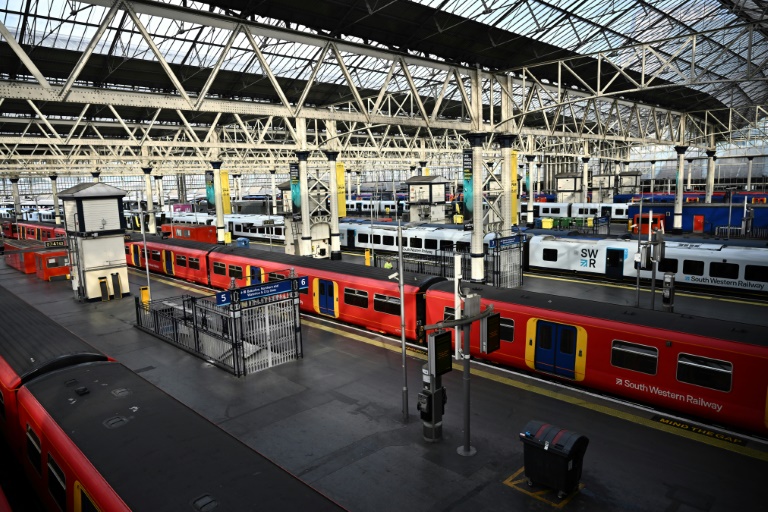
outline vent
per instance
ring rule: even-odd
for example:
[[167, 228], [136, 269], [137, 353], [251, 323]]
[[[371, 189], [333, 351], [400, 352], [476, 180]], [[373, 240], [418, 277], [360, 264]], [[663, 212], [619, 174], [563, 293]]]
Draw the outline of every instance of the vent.
[[216, 509], [219, 503], [209, 494], [205, 494], [194, 500], [192, 503], [195, 510], [202, 512], [210, 512]]
[[114, 397], [118, 398], [122, 398], [127, 396], [132, 395], [132, 391], [128, 389], [123, 388], [119, 388], [111, 391], [111, 393]]
[[83, 396], [89, 394], [90, 392], [88, 388], [83, 386], [84, 387], [79, 387], [75, 389], [75, 393], [80, 396]]

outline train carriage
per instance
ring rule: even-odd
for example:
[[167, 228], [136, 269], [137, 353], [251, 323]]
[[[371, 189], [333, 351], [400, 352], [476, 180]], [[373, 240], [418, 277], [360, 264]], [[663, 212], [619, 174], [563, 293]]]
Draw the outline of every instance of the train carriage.
[[[666, 242], [663, 258], [659, 258], [657, 269], [657, 279], [661, 279], [666, 272], [674, 274], [676, 283], [693, 287], [724, 289], [761, 294], [768, 292], [768, 249], [756, 247], [733, 247], [723, 244], [675, 242]], [[549, 235], [538, 235], [530, 238], [527, 244], [527, 260], [529, 268], [598, 275], [613, 279], [636, 279], [635, 255], [638, 251], [638, 241], [615, 239], [563, 238]], [[641, 257], [640, 279], [651, 279], [653, 275], [649, 260]]]
[[[737, 325], [717, 320], [665, 313], [523, 291], [505, 290], [475, 284], [471, 291], [481, 295], [483, 307], [490, 305], [501, 314], [501, 349], [491, 354], [480, 354], [478, 325], [473, 328], [471, 355], [605, 392], [726, 425], [736, 425], [758, 432], [768, 432], [768, 354], [765, 328], [749, 325]], [[452, 283], [437, 283], [427, 291], [427, 325], [453, 318], [454, 294]]]

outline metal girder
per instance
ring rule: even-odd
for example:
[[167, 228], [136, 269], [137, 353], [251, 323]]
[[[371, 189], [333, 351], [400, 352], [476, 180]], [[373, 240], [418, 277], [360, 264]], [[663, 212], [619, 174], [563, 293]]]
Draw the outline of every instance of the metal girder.
[[[404, 162], [460, 151], [465, 144], [461, 134], [471, 131], [531, 135], [547, 144], [554, 138], [645, 144], [680, 144], [705, 146], [745, 126], [757, 126], [766, 115], [764, 106], [734, 108], [715, 113], [708, 111], [685, 113], [623, 99], [625, 95], [671, 86], [727, 83], [723, 77], [714, 75], [711, 56], [702, 57], [697, 33], [680, 39], [676, 51], [662, 54], [649, 43], [591, 55], [599, 71], [595, 76], [582, 75], [572, 60], [555, 61], [558, 77], [569, 77], [555, 83], [540, 76], [536, 66], [503, 73], [473, 69], [352, 43], [171, 6], [127, 1], [91, 0], [89, 4], [105, 7], [76, 64], [65, 81], [49, 82], [36, 63], [36, 52], [26, 53], [6, 27], [0, 24], [0, 33], [30, 73], [29, 81], [0, 81], [0, 100], [7, 109], [23, 101], [34, 113], [36, 120], [21, 112], [1, 120], [5, 127], [24, 122], [25, 129], [0, 133], [0, 159], [9, 165], [27, 165], [43, 155], [66, 169], [87, 158], [78, 148], [89, 148], [100, 165], [110, 160], [128, 166], [143, 147], [150, 159], [175, 165], [186, 158], [194, 168], [210, 151], [219, 150], [224, 157], [251, 162], [301, 149], [295, 126], [299, 119], [311, 125], [336, 120], [344, 154], [356, 158], [402, 158]], [[163, 94], [149, 89], [126, 90], [83, 84], [81, 77], [107, 31], [131, 31], [151, 53], [173, 89]], [[198, 88], [188, 86], [165, 40], [174, 37], [158, 33], [147, 17], [199, 27], [195, 42], [206, 39], [199, 34], [220, 35], [222, 42], [208, 45], [206, 77]], [[224, 98], [214, 87], [235, 52], [243, 62], [256, 63], [270, 85], [271, 102]], [[761, 55], [729, 80], [765, 81], [768, 56]], [[310, 49], [295, 60], [310, 71], [303, 75], [286, 70], [284, 58], [275, 48], [293, 45]], [[310, 131], [309, 149], [321, 149], [326, 143], [322, 128]], [[723, 28], [747, 39], [754, 24]], [[308, 100], [334, 96], [321, 91], [331, 86], [342, 99], [312, 104]], [[288, 79], [301, 86], [298, 93], [285, 87]], [[117, 28], [113, 24], [119, 11], [125, 13]], [[619, 77], [631, 87], [616, 87]], [[212, 141], [213, 132], [221, 132], [220, 140]], [[362, 72], [369, 73], [366, 84], [359, 76]], [[578, 89], [561, 84], [576, 81]], [[727, 43], [719, 51], [731, 52]], [[109, 52], [118, 50], [113, 41]]]

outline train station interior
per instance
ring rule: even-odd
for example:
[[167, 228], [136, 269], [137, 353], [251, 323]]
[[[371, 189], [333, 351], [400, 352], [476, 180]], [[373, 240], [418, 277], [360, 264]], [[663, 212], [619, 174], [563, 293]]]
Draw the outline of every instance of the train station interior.
[[[321, 497], [322, 504], [352, 511], [419, 510], [760, 510], [768, 447], [768, 302], [768, 6], [756, 0], [323, 0], [7, 0], [0, 8], [0, 284], [3, 300], [24, 302], [240, 442]], [[11, 505], [0, 499], [0, 510], [87, 510], [77, 464], [30, 467], [12, 431], [25, 416], [13, 410], [47, 371], [55, 378], [58, 363], [13, 375], [14, 315], [0, 315], [13, 329], [0, 335], [1, 459], [0, 484]], [[169, 497], [167, 510], [214, 510], [214, 496]], [[102, 485], [122, 500], [121, 482], [104, 472]], [[46, 448], [27, 423], [26, 445]]]

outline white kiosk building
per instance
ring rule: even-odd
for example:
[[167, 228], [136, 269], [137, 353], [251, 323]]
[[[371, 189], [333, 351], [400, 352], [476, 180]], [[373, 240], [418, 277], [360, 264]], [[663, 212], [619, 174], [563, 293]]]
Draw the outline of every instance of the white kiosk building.
[[72, 284], [76, 298], [80, 300], [108, 300], [121, 297], [129, 293], [124, 241], [125, 228], [122, 207], [122, 199], [127, 193], [115, 187], [100, 183], [82, 183], [61, 192], [58, 197], [63, 201], [64, 215], [64, 226], [66, 231], [70, 257]]

